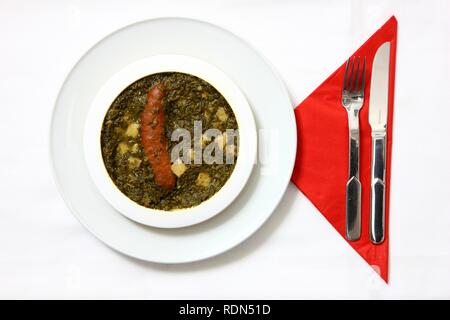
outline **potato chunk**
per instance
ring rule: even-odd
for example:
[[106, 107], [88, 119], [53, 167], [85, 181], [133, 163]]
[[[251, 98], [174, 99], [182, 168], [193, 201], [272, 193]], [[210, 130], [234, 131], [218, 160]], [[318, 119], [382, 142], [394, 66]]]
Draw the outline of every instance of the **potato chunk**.
[[132, 123], [130, 124], [129, 124], [126, 130], [125, 135], [132, 138], [136, 138], [138, 136], [139, 132], [139, 127], [140, 127], [139, 123]]
[[142, 161], [141, 159], [140, 159], [132, 156], [128, 158], [128, 164], [130, 169], [134, 169], [139, 167]]
[[200, 172], [196, 180], [196, 185], [199, 186], [204, 187], [208, 187], [210, 184], [211, 179], [208, 173], [202, 172]]
[[187, 169], [187, 166], [183, 163], [181, 159], [177, 159], [171, 166], [171, 171], [178, 177], [179, 177], [184, 174]]
[[133, 144], [131, 148], [131, 152], [134, 153], [138, 152], [139, 148], [139, 147], [137, 143], [136, 143], [134, 144]]
[[219, 121], [223, 122], [227, 121], [228, 117], [228, 115], [223, 107], [222, 107], [218, 108], [218, 109], [216, 113], [216, 117], [217, 117]]
[[129, 151], [129, 147], [126, 142], [122, 142], [118, 144], [117, 151], [122, 155]]

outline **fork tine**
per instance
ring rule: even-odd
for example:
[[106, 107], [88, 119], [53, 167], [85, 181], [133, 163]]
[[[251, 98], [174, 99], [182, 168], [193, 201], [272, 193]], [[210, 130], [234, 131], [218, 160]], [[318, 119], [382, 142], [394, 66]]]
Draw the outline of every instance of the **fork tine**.
[[357, 66], [355, 72], [355, 81], [353, 91], [358, 91], [359, 85], [359, 75], [360, 61], [360, 57], [357, 57]]
[[348, 72], [350, 61], [350, 57], [347, 61], [345, 71], [343, 85], [343, 90], [347, 90], [348, 86], [347, 88], [348, 76]]
[[353, 88], [354, 84], [354, 67], [355, 57], [353, 57], [351, 64], [351, 69], [349, 77], [349, 82], [348, 89], [350, 92]]
[[361, 76], [362, 80], [361, 78], [361, 87], [360, 92], [364, 97], [365, 81], [365, 77], [366, 61], [366, 57], [364, 57], [363, 66]]

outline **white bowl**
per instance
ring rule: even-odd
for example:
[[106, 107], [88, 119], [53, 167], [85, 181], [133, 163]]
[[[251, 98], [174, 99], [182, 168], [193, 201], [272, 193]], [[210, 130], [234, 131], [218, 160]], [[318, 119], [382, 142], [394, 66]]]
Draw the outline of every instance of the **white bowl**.
[[[101, 194], [112, 206], [125, 216], [137, 222], [150, 226], [164, 228], [176, 228], [189, 226], [202, 222], [215, 216], [228, 206], [238, 195], [244, 187], [251, 173], [256, 158], [257, 148], [257, 138], [255, 122], [249, 105], [245, 97], [240, 90], [224, 73], [214, 66], [196, 58], [179, 55], [157, 55], [137, 61], [129, 65], [111, 77], [102, 87], [93, 101], [86, 122], [84, 132], [84, 155], [90, 175]], [[234, 112], [239, 128], [239, 152], [233, 172], [221, 189], [209, 199], [194, 207], [176, 210], [168, 212], [149, 208], [142, 206], [130, 199], [115, 186], [107, 171], [102, 158], [100, 134], [104, 118], [109, 108], [118, 95], [127, 87], [134, 82], [146, 76], [161, 72], [178, 72], [190, 74], [200, 78], [208, 82], [224, 96]]]

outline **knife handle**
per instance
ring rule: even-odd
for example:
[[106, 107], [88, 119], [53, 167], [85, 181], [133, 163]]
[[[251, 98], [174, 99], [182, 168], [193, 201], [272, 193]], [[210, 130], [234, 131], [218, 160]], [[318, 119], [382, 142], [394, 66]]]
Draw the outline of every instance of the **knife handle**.
[[384, 134], [378, 136], [376, 135], [372, 137], [372, 162], [371, 193], [371, 201], [370, 224], [370, 239], [373, 244], [380, 244], [384, 241], [385, 233], [385, 176], [386, 154], [386, 135]]
[[351, 110], [348, 114], [349, 120], [349, 178], [346, 187], [346, 238], [350, 241], [355, 241], [359, 239], [361, 234], [361, 184], [359, 180], [359, 150], [360, 146], [359, 131], [359, 116], [358, 111]]

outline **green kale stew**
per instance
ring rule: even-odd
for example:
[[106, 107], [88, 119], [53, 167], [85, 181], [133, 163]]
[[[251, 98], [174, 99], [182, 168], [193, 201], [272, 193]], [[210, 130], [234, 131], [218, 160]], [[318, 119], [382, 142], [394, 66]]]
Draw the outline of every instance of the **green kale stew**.
[[[188, 151], [190, 162], [169, 159], [171, 151], [179, 142], [170, 140], [175, 129], [184, 128], [194, 137], [194, 122], [201, 121], [202, 133], [211, 128], [224, 132], [228, 129], [238, 130], [238, 126], [234, 113], [224, 97], [211, 85], [204, 80], [188, 74], [172, 72], [149, 75], [129, 85], [114, 101], [107, 112], [103, 122], [101, 134], [101, 145], [103, 160], [109, 176], [120, 191], [133, 201], [145, 207], [168, 211], [196, 206], [208, 199], [220, 190], [232, 174], [236, 161], [230, 164], [225, 162], [208, 164], [203, 161], [198, 163], [192, 160], [195, 155], [194, 148]], [[199, 144], [202, 151], [208, 143], [215, 143], [223, 148], [223, 138], [227, 139], [225, 132], [222, 136], [210, 138], [202, 134]], [[238, 138], [222, 154], [232, 153], [231, 157], [236, 160], [238, 152]]]

